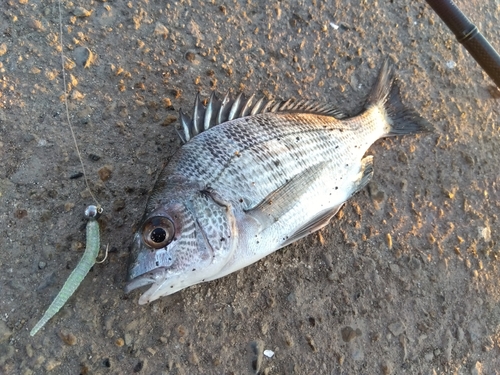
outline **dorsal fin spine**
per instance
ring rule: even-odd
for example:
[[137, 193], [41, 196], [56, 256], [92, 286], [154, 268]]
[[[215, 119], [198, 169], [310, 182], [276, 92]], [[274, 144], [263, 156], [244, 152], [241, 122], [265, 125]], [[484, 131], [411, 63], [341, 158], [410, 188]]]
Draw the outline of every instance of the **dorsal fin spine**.
[[260, 112], [260, 107], [261, 107], [264, 100], [264, 99], [262, 96], [256, 103], [253, 107], [250, 113], [251, 116], [253, 116]]
[[254, 102], [255, 94], [251, 95], [248, 99], [241, 93], [233, 101], [227, 92], [221, 101], [213, 91], [206, 106], [201, 103], [199, 92], [196, 96], [194, 104], [192, 119], [180, 110], [179, 117], [182, 131], [178, 131], [181, 142], [185, 143], [200, 133], [222, 123], [247, 116], [253, 116], [266, 113], [287, 112], [306, 113], [318, 115], [330, 116], [340, 119], [347, 117], [331, 105], [312, 100], [302, 99], [296, 100], [292, 98], [285, 101], [275, 100], [274, 99], [268, 100], [263, 97]]
[[246, 102], [242, 108], [240, 113], [239, 116], [240, 117], [247, 117], [251, 109], [251, 106], [255, 96], [255, 94], [252, 94], [246, 101]]
[[221, 103], [221, 105], [217, 116], [217, 120], [216, 123], [218, 124], [222, 123], [226, 121], [225, 115], [226, 109], [230, 100], [229, 95], [229, 91], [224, 97]]
[[200, 117], [201, 117], [200, 108], [201, 104], [200, 103], [199, 93], [197, 93], [195, 99], [193, 115], [192, 124], [193, 122], [193, 128], [192, 128], [194, 135], [193, 133], [193, 137], [201, 132], [200, 125], [201, 120]]
[[242, 98], [242, 93], [240, 93], [235, 100], [232, 105], [229, 113], [228, 120], [229, 121], [237, 117], [240, 104], [241, 104]]
[[191, 139], [190, 128], [189, 123], [190, 125], [191, 119], [180, 110], [179, 112], [181, 125], [182, 129], [184, 133], [184, 138], [185, 142], [187, 142]]

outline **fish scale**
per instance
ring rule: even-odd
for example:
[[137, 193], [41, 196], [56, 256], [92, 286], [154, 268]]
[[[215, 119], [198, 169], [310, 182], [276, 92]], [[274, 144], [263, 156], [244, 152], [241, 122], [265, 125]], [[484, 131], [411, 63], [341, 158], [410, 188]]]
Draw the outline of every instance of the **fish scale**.
[[148, 303], [198, 283], [219, 278], [253, 263], [273, 252], [327, 225], [345, 201], [368, 184], [373, 174], [373, 157], [364, 154], [378, 138], [429, 131], [432, 127], [414, 111], [402, 106], [398, 88], [393, 79], [392, 68], [385, 62], [360, 114], [349, 118], [333, 106], [308, 100], [258, 100], [253, 105], [253, 94], [248, 100], [241, 94], [233, 101], [228, 95], [221, 101], [213, 93], [205, 107], [196, 96], [193, 119], [180, 111], [181, 130], [179, 134], [182, 145], [160, 174], [147, 204], [140, 228], [135, 235], [130, 257], [127, 292], [145, 285], [151, 286], [139, 299], [140, 304]]
[[[234, 194], [233, 198], [243, 195], [248, 198], [252, 198], [250, 205], [256, 204], [272, 191], [276, 189], [302, 170], [316, 163], [327, 161], [332, 164], [333, 169], [339, 169], [344, 164], [354, 163], [366, 151], [360, 148], [356, 153], [354, 147], [361, 131], [367, 133], [367, 128], [346, 125], [344, 130], [337, 128], [339, 121], [331, 117], [291, 114], [268, 114], [274, 117], [265, 138], [258, 135], [262, 133], [260, 122], [266, 120], [266, 115], [256, 116], [251, 121], [242, 121], [231, 124], [231, 128], [244, 128], [248, 136], [242, 141], [238, 131], [226, 132], [200, 134], [199, 138], [193, 139], [191, 148], [203, 153], [203, 145], [209, 143], [225, 144], [225, 155], [219, 155], [218, 160], [225, 160], [224, 164], [217, 164], [211, 168], [207, 165], [208, 158], [201, 157], [197, 162], [204, 164], [199, 169], [210, 171], [202, 178], [215, 189], [225, 189]], [[369, 129], [373, 133], [370, 138], [377, 138], [384, 133], [380, 127]], [[256, 184], [252, 184], [256, 176], [266, 179]], [[229, 151], [234, 143], [236, 151], [231, 153]], [[342, 144], [341, 149], [335, 147]], [[277, 166], [275, 160], [280, 160]], [[227, 187], [234, 186], [233, 190]], [[368, 134], [363, 135], [366, 139]]]

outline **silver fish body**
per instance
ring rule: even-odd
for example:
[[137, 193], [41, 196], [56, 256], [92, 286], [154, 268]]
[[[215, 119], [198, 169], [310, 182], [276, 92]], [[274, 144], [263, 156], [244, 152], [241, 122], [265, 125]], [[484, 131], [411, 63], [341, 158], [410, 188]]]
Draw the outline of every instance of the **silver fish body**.
[[192, 120], [181, 112], [181, 140], [185, 142], [161, 173], [147, 204], [141, 227], [135, 235], [130, 258], [127, 292], [142, 286], [152, 284], [139, 300], [141, 305], [201, 282], [217, 279], [253, 263], [271, 253], [325, 226], [348, 198], [367, 185], [373, 174], [373, 156], [364, 156], [369, 147], [378, 139], [386, 136], [410, 134], [429, 130], [430, 126], [413, 111], [407, 109], [400, 103], [398, 86], [393, 84], [392, 69], [386, 61], [368, 98], [363, 112], [347, 119], [333, 107], [310, 101], [254, 101], [240, 96], [233, 101], [227, 95], [221, 102], [213, 95], [205, 109], [197, 96]]

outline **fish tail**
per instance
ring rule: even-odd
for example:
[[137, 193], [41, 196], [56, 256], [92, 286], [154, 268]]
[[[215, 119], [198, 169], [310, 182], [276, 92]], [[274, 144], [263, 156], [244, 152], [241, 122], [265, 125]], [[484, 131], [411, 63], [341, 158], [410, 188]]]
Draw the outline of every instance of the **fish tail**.
[[432, 130], [432, 125], [424, 119], [414, 110], [405, 106], [402, 102], [400, 94], [400, 87], [394, 77], [394, 73], [393, 66], [386, 59], [372, 88], [365, 105], [365, 110], [374, 106], [378, 107], [385, 114], [387, 125], [385, 136], [393, 136], [428, 132]]

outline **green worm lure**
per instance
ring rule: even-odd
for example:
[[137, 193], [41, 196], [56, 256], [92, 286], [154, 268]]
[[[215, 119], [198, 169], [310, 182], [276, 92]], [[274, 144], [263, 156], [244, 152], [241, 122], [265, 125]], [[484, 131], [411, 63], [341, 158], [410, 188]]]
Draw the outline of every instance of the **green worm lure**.
[[88, 219], [86, 230], [86, 249], [81, 259], [76, 267], [70, 275], [60, 291], [42, 317], [30, 332], [30, 336], [34, 336], [63, 306], [76, 290], [92, 267], [96, 262], [96, 258], [99, 252], [100, 244], [99, 225], [97, 221], [103, 209], [90, 204], [85, 211], [85, 215]]

